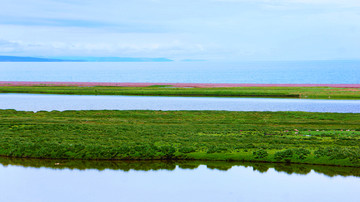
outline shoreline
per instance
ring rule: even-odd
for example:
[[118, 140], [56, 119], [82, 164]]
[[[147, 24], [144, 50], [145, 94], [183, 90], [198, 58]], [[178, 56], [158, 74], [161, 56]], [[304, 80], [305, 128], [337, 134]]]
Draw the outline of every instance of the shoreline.
[[323, 87], [344, 88], [360, 88], [360, 84], [265, 84], [243, 83], [165, 83], [157, 82], [159, 83], [145, 82], [65, 82], [31, 81], [0, 81], [0, 86], [67, 86], [90, 87], [101, 86], [124, 87], [139, 87], [160, 86], [185, 87], [202, 88], [206, 88], [229, 87]]

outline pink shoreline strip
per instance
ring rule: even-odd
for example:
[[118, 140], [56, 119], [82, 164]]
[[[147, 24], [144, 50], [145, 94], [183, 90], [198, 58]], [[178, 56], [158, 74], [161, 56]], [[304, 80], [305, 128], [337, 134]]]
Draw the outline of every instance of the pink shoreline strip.
[[240, 84], [232, 83], [142, 83], [120, 82], [40, 82], [18, 81], [0, 81], [0, 86], [36, 86], [40, 85], [49, 86], [91, 86], [111, 86], [134, 87], [145, 87], [155, 85], [170, 85], [176, 87], [195, 87], [199, 88], [214, 87], [323, 87], [346, 88], [360, 88], [360, 84], [256, 84], [238, 83]]

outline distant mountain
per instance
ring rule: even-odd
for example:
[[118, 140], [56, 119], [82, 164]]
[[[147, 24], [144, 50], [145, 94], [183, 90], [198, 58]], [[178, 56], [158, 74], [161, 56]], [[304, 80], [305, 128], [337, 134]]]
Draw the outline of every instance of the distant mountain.
[[0, 62], [61, 62], [64, 60], [56, 59], [45, 58], [27, 57], [9, 56], [0, 56]]
[[93, 62], [169, 62], [173, 61], [173, 60], [166, 58], [141, 58], [123, 57], [57, 57], [57, 59], [66, 60], [76, 61]]
[[166, 58], [141, 58], [121, 57], [67, 57], [45, 58], [29, 57], [9, 56], [0, 56], [0, 62], [169, 62], [173, 61], [173, 60]]

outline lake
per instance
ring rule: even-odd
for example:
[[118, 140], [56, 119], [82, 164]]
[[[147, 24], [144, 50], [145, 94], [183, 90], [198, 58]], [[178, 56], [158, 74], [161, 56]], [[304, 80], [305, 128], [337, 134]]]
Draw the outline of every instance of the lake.
[[238, 111], [294, 111], [317, 112], [359, 113], [360, 113], [360, 100], [330, 100], [308, 99], [294, 99], [272, 98], [223, 98], [215, 97], [178, 97], [144, 96], [115, 96], [81, 95], [60, 95], [38, 94], [0, 94], [0, 109], [13, 109], [23, 111], [49, 111], [56, 110], [60, 111], [69, 110], [215, 110]]
[[328, 202], [335, 201], [358, 201], [358, 190], [360, 186], [360, 168], [321, 166], [251, 163], [216, 162], [182, 161], [178, 162], [156, 161], [77, 161], [21, 159], [0, 158], [0, 201], [22, 202], [63, 201], [85, 201], [89, 202], [96, 201], [157, 201], [255, 201], [324, 201]]
[[279, 84], [283, 83], [292, 84], [302, 83], [315, 84], [360, 84], [360, 61], [293, 61], [291, 62], [118, 62], [114, 63], [110, 62], [95, 62], [91, 63], [81, 62], [53, 62], [49, 63], [45, 62], [40, 63], [32, 62], [13, 62], [9, 63], [5, 62], [0, 62], [0, 81], [58, 81], [81, 82], [154, 82], [177, 83], [260, 83]]
[[[176, 162], [160, 161], [76, 161], [54, 160], [16, 159], [0, 157], [0, 201], [22, 202], [93, 201], [197, 201], [320, 201], [359, 201], [358, 191], [360, 187], [360, 168], [286, 164], [257, 163], [180, 161]], [[285, 83], [294, 84], [299, 83], [324, 84], [360, 84], [360, 61], [310, 61], [308, 62], [215, 62], [115, 63], [0, 63], [0, 81], [35, 81], [132, 82], [208, 83]], [[321, 100], [299, 99], [247, 98], [176, 97], [106, 96], [12, 94], [0, 94], [0, 109], [12, 109], [29, 111], [76, 110], [141, 110], [217, 110], [240, 111], [290, 111], [360, 113], [360, 100]]]

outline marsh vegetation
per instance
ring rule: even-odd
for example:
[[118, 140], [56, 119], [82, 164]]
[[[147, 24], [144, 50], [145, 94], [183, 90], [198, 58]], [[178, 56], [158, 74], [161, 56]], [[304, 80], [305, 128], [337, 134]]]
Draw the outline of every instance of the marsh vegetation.
[[264, 97], [295, 98], [328, 99], [360, 99], [360, 88], [343, 88], [321, 87], [222, 87], [200, 88], [183, 88], [168, 86], [154, 85], [156, 86], [142, 87], [108, 87], [104, 86], [92, 87], [66, 86], [0, 86], [0, 93], [20, 93], [43, 94], [62, 94], [85, 95], [125, 95], [170, 96], [196, 96], [203, 97], [201, 96], [210, 97]]
[[11, 110], [0, 110], [0, 155], [11, 157], [21, 157], [63, 159], [151, 160], [158, 159], [174, 159], [248, 161], [275, 162], [338, 165], [347, 166], [360, 166], [360, 114], [332, 113], [280, 112], [235, 112], [213, 111], [77, 111], [27, 112]]

